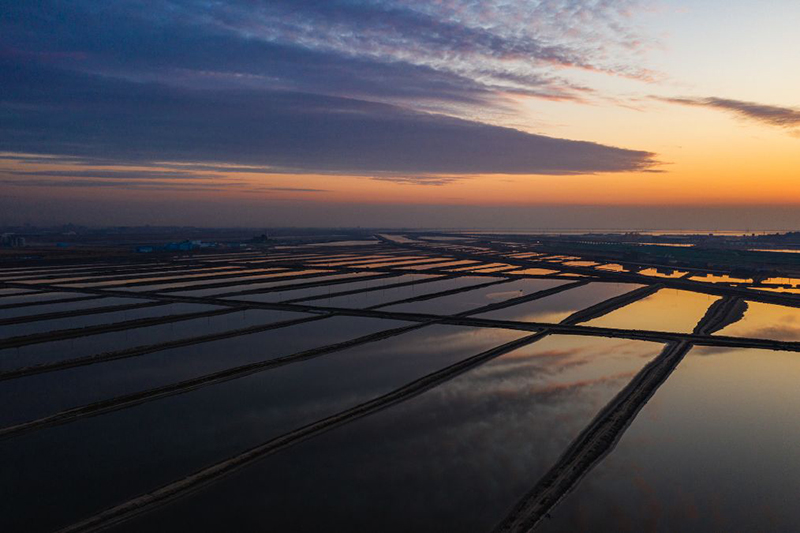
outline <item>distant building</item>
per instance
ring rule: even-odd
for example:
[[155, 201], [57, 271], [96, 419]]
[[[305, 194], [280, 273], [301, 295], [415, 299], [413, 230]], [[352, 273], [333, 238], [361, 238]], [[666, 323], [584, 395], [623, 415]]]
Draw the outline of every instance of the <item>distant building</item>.
[[0, 246], [15, 248], [20, 248], [26, 246], [26, 240], [24, 237], [11, 233], [5, 233], [0, 236]]
[[165, 249], [169, 251], [189, 251], [201, 247], [202, 243], [199, 241], [194, 241], [186, 240], [178, 243], [176, 242], [170, 243], [165, 246]]

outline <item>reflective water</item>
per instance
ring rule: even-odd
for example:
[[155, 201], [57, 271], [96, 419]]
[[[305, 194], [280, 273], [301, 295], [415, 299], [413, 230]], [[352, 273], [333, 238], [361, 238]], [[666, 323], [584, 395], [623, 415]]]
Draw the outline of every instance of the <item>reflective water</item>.
[[565, 447], [633, 375], [662, 349], [658, 344], [613, 339], [591, 339], [561, 336], [545, 339], [491, 361], [417, 397], [269, 457], [185, 499], [177, 501], [129, 523], [118, 531], [168, 531], [173, 530], [258, 532], [263, 531], [317, 532], [332, 529], [353, 532], [487, 532], [503, 517], [507, 509], [548, 469]]
[[303, 302], [309, 305], [313, 305], [337, 307], [362, 308], [376, 306], [433, 293], [451, 290], [476, 285], [487, 282], [487, 278], [481, 277], [464, 277], [428, 282], [420, 284], [414, 284], [403, 287], [389, 288], [382, 290], [330, 298], [323, 298]]
[[386, 234], [381, 234], [381, 237], [399, 243], [413, 243], [420, 242], [413, 239], [408, 238], [400, 235]]
[[343, 274], [325, 274], [318, 276], [312, 276], [299, 279], [293, 277], [285, 279], [281, 279], [259, 283], [234, 285], [214, 288], [181, 290], [171, 292], [177, 296], [210, 297], [226, 296], [244, 291], [257, 291], [263, 289], [293, 285], [299, 285], [332, 281], [351, 278], [368, 279], [371, 277], [382, 275], [378, 273], [350, 272]]
[[[8, 467], [0, 478], [0, 498], [16, 503], [0, 516], [0, 530], [40, 531], [53, 529], [243, 451], [286, 432], [385, 393], [444, 366], [521, 336], [518, 332], [457, 327], [431, 326], [414, 332], [189, 392], [97, 417], [39, 431], [0, 442], [0, 453]], [[385, 327], [396, 327], [398, 323], [384, 322]]]
[[546, 275], [555, 274], [559, 272], [557, 270], [553, 270], [538, 268], [530, 268], [524, 269], [511, 271], [507, 272], [510, 274], [529, 275]]
[[500, 266], [487, 267], [474, 269], [473, 272], [487, 273], [508, 271], [517, 269], [519, 267], [515, 266], [507, 264]]
[[615, 272], [623, 272], [627, 269], [619, 264], [614, 263], [610, 264], [601, 265], [596, 267], [597, 270], [601, 270]]
[[584, 261], [578, 260], [576, 261], [567, 261], [563, 262], [564, 265], [569, 266], [586, 267], [590, 267], [598, 265], [598, 263], [593, 261]]
[[527, 322], [539, 322], [558, 323], [578, 311], [641, 287], [637, 285], [618, 283], [590, 283], [590, 284], [573, 288], [557, 294], [515, 306], [477, 315], [478, 318]]
[[0, 304], [2, 304], [4, 300], [4, 297], [14, 295], [30, 294], [30, 293], [34, 292], [29, 289], [11, 288], [0, 288]]
[[451, 272], [458, 272], [475, 271], [485, 269], [510, 266], [503, 263], [491, 262], [493, 263], [482, 263], [448, 269]]
[[763, 280], [763, 284], [768, 285], [783, 285], [796, 286], [800, 285], [800, 278], [782, 277], [774, 277]]
[[439, 262], [431, 263], [426, 263], [422, 265], [414, 265], [402, 267], [398, 268], [402, 270], [408, 269], [423, 270], [438, 268], [461, 266], [471, 264], [476, 264], [476, 261], [464, 260], [452, 260], [448, 261]]
[[[227, 299], [263, 302], [274, 302], [327, 296], [328, 294], [354, 290], [363, 290], [376, 288], [394, 284], [435, 278], [436, 276], [409, 274], [389, 277], [382, 277], [378, 279], [371, 279], [375, 276], [362, 278], [352, 282], [325, 286], [320, 286], [301, 289], [276, 291], [267, 293], [237, 296], [233, 296]], [[310, 302], [317, 300], [304, 300], [302, 304], [319, 305]]]
[[[134, 392], [146, 390], [250, 363], [269, 360], [314, 348], [385, 330], [400, 324], [381, 320], [349, 317], [333, 317], [266, 331], [156, 352], [139, 356], [8, 381], [0, 389], [0, 403], [7, 408], [0, 412], [0, 426], [9, 425], [50, 415], [62, 410]], [[296, 318], [298, 314], [286, 313], [287, 318]]]
[[208, 285], [216, 285], [220, 284], [229, 285], [235, 285], [239, 282], [244, 282], [276, 278], [282, 279], [291, 278], [302, 275], [315, 274], [320, 274], [329, 271], [317, 269], [311, 269], [307, 270], [281, 271], [272, 273], [251, 275], [238, 277], [226, 278], [215, 280], [194, 281], [167, 283], [159, 283], [140, 286], [126, 287], [123, 289], [132, 292], [155, 291], [167, 291], [171, 292], [176, 289], [192, 287], [195, 288], [201, 288]]
[[57, 292], [53, 291], [43, 292], [38, 292], [29, 292], [21, 294], [16, 294], [8, 295], [0, 299], [0, 306], [8, 306], [41, 302], [64, 299], [78, 298], [86, 295], [73, 292]]
[[659, 268], [660, 269], [652, 268], [648, 268], [639, 271], [638, 274], [654, 277], [669, 278], [679, 278], [687, 274], [688, 271], [675, 270], [671, 269]]
[[539, 531], [547, 533], [614, 532], [720, 532], [741, 533], [759, 531], [781, 532], [800, 531], [800, 509], [796, 502], [800, 489], [800, 419], [797, 407], [800, 403], [800, 357], [795, 353], [756, 350], [695, 348], [685, 359], [639, 414], [614, 451], [582, 481], [580, 485], [552, 514]]
[[[108, 276], [103, 273], [102, 278], [114, 278], [103, 281], [91, 281], [94, 278], [86, 278], [90, 281], [79, 283], [70, 283], [69, 286], [80, 287], [94, 287], [98, 288], [103, 287], [109, 288], [117, 286], [123, 286], [129, 283], [140, 283], [148, 281], [168, 283], [171, 280], [190, 280], [194, 278], [204, 278], [218, 276], [222, 279], [226, 276], [237, 274], [256, 274], [266, 272], [276, 272], [284, 269], [273, 268], [257, 269], [247, 269], [227, 267], [216, 267], [212, 268], [207, 268], [187, 270], [182, 271], [152, 272], [137, 275], [129, 274], [123, 274], [119, 276]], [[115, 279], [121, 277], [125, 279]]]
[[542, 256], [543, 254], [535, 252], [520, 252], [522, 253], [518, 253], [510, 254], [510, 257], [519, 258], [526, 258]]
[[326, 259], [310, 261], [306, 262], [310, 265], [328, 267], [343, 266], [363, 266], [377, 263], [396, 262], [402, 262], [417, 261], [429, 259], [423, 256], [387, 256], [378, 255], [374, 256], [354, 256], [349, 258], [332, 261]]
[[0, 370], [8, 370], [48, 362], [58, 361], [107, 352], [204, 335], [307, 316], [304, 314], [260, 309], [256, 310], [238, 311], [221, 315], [111, 332], [58, 341], [47, 342], [0, 350]]
[[717, 332], [717, 334], [724, 335], [790, 341], [800, 340], [800, 309], [751, 301], [747, 302], [748, 306], [742, 319]]
[[784, 287], [764, 287], [760, 286], [755, 288], [758, 290], [772, 292], [785, 293], [796, 294], [800, 293], [800, 288], [794, 287], [790, 288]]
[[86, 296], [77, 301], [62, 303], [43, 303], [40, 305], [36, 305], [14, 308], [0, 309], [0, 320], [21, 317], [43, 314], [93, 308], [97, 307], [115, 305], [125, 305], [149, 301], [141, 298], [103, 298], [91, 296]]
[[[383, 308], [381, 310], [413, 313], [440, 314], [448, 315], [475, 309], [491, 304], [497, 303], [561, 285], [566, 283], [558, 280], [536, 279], [519, 279], [482, 288], [475, 289], [433, 299], [394, 305]], [[486, 283], [494, 278], [482, 277]]]
[[[349, 262], [367, 262], [391, 259], [395, 257], [399, 259], [407, 259], [419, 257], [419, 256], [408, 255], [402, 256], [393, 256], [385, 254], [377, 254], [369, 255], [350, 253], [352, 254], [331, 255], [305, 259], [304, 262], [316, 266], [332, 266]], [[296, 256], [290, 255], [290, 259], [296, 259]]]
[[753, 278], [743, 278], [735, 277], [725, 274], [707, 274], [703, 275], [698, 275], [688, 278], [693, 281], [712, 283], [753, 283]]
[[427, 264], [441, 261], [441, 258], [428, 258], [424, 259], [397, 261], [374, 263], [366, 265], [361, 265], [362, 268], [372, 269], [375, 268], [381, 268], [388, 267], [386, 268], [405, 266], [417, 265], [421, 266]]
[[712, 304], [720, 298], [714, 296], [687, 291], [664, 288], [649, 296], [599, 318], [586, 322], [585, 325], [601, 327], [679, 332], [686, 333], [691, 332]]
[[0, 325], [0, 338], [52, 332], [60, 330], [80, 328], [105, 324], [141, 319], [206, 311], [218, 308], [212, 305], [172, 303], [168, 304], [121, 311], [111, 311], [95, 314], [7, 325]]

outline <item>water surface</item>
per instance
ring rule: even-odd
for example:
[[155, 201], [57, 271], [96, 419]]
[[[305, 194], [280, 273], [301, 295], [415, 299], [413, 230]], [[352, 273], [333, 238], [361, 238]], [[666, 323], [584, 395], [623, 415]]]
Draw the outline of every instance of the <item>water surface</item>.
[[[380, 309], [387, 311], [448, 315], [466, 311], [516, 298], [564, 284], [565, 282], [557, 280], [537, 279], [518, 279], [489, 286], [431, 299], [388, 306]], [[480, 277], [487, 283], [498, 278]]]
[[363, 308], [376, 306], [429, 294], [477, 285], [491, 281], [486, 278], [465, 276], [457, 278], [441, 280], [386, 289], [330, 298], [323, 298], [302, 302], [309, 305], [356, 308]]
[[800, 489], [800, 419], [797, 407], [800, 403], [800, 358], [794, 353], [739, 349], [694, 348], [639, 414], [616, 448], [552, 514], [552, 519], [536, 530], [547, 533], [614, 532], [708, 532], [800, 531], [800, 509], [796, 502]]
[[270, 310], [252, 309], [213, 316], [97, 334], [70, 339], [47, 342], [0, 350], [0, 370], [8, 370], [43, 363], [59, 361], [79, 357], [172, 341], [187, 338], [223, 332], [305, 316], [305, 314]]
[[477, 315], [475, 317], [482, 318], [526, 322], [540, 322], [557, 323], [578, 311], [609, 299], [631, 291], [642, 286], [622, 283], [609, 283], [597, 282], [567, 290], [553, 295], [514, 306]]
[[[442, 367], [524, 335], [519, 332], [449, 326], [430, 326], [410, 333], [185, 393], [123, 410], [43, 430], [0, 442], [0, 454], [8, 466], [0, 480], [0, 497], [9, 502], [12, 497], [16, 505], [0, 516], [0, 529], [36, 532], [55, 528], [186, 475], [202, 467], [244, 451], [267, 440], [390, 391]], [[385, 321], [380, 325], [388, 329], [402, 323]]]
[[241, 532], [281, 531], [314, 532], [330, 529], [354, 532], [487, 532], [557, 459], [565, 447], [636, 372], [662, 349], [658, 344], [633, 341], [558, 336], [545, 339], [491, 361], [425, 393], [375, 415], [334, 430], [265, 459], [185, 499], [174, 502], [125, 526], [121, 531], [168, 531], [183, 527], [196, 531], [231, 530]]
[[720, 330], [716, 334], [743, 337], [767, 339], [786, 341], [800, 341], [800, 309], [791, 307], [748, 301], [748, 307], [742, 319]]
[[691, 332], [712, 304], [720, 298], [714, 296], [687, 291], [664, 288], [641, 300], [637, 301], [603, 316], [585, 323], [585, 325], [601, 327], [663, 331], [687, 333]]

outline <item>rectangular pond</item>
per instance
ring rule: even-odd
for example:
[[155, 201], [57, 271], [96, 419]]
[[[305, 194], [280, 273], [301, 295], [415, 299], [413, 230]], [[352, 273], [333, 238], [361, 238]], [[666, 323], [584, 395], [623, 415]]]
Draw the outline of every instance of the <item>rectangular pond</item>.
[[402, 300], [440, 292], [473, 286], [490, 281], [482, 277], [470, 277], [463, 277], [440, 280], [391, 288], [342, 296], [305, 301], [304, 304], [322, 306], [356, 308], [364, 308], [382, 305]]
[[610, 455], [594, 469], [537, 530], [548, 533], [621, 531], [706, 532], [800, 531], [800, 509], [796, 503], [800, 490], [800, 418], [797, 407], [800, 403], [800, 358], [797, 353], [740, 349], [698, 348], [692, 350], [639, 414]]
[[452, 363], [522, 336], [519, 332], [449, 326], [430, 326], [402, 335], [151, 402], [93, 418], [89, 418], [0, 441], [0, 454], [8, 466], [0, 480], [0, 499], [16, 502], [0, 516], [0, 529], [7, 531], [46, 531], [65, 526], [74, 521], [253, 447], [280, 435], [383, 394]]
[[[117, 311], [111, 310], [99, 313], [5, 325], [0, 324], [0, 339], [11, 337], [45, 333], [63, 330], [81, 328], [134, 320], [200, 312], [217, 308], [216, 306], [201, 304], [169, 303], [165, 304]], [[103, 300], [95, 300], [99, 302]]]
[[280, 311], [254, 309], [243, 311], [236, 311], [221, 315], [196, 318], [180, 321], [84, 336], [76, 338], [45, 342], [0, 350], [0, 370], [9, 370], [43, 363], [59, 361], [136, 347], [149, 345], [216, 333], [307, 316], [306, 314]]
[[590, 326], [613, 328], [648, 330], [690, 333], [706, 313], [708, 309], [719, 297], [700, 293], [664, 288], [649, 296], [596, 319], [588, 321], [584, 324]]
[[79, 299], [74, 301], [59, 303], [51, 303], [43, 302], [37, 305], [0, 309], [0, 320], [39, 315], [60, 312], [65, 312], [114, 305], [126, 305], [151, 301], [141, 298], [82, 296], [75, 294]]
[[[133, 357], [78, 367], [6, 381], [0, 388], [0, 404], [7, 406], [0, 414], [0, 426], [11, 425], [47, 416], [63, 410], [118, 396], [151, 389], [247, 364], [264, 361], [390, 329], [405, 324], [386, 320], [349, 317], [331, 317], [265, 331], [154, 352]], [[295, 312], [282, 315], [286, 319], [299, 317]]]
[[193, 281], [165, 283], [159, 283], [119, 288], [129, 291], [134, 292], [153, 291], [172, 292], [187, 288], [201, 288], [211, 286], [224, 286], [240, 284], [245, 285], [249, 283], [256, 283], [261, 280], [274, 279], [290, 279], [299, 275], [321, 274], [329, 271], [316, 269], [289, 271], [284, 270], [263, 274], [257, 274], [213, 280]]
[[748, 301], [746, 310], [742, 319], [716, 332], [720, 335], [787, 341], [800, 341], [800, 308], [789, 307], [764, 303]]
[[25, 304], [43, 303], [55, 300], [79, 298], [87, 295], [74, 292], [40, 291], [8, 295], [0, 299], [0, 307], [8, 307]]
[[436, 276], [410, 275], [398, 275], [389, 277], [377, 276], [368, 276], [356, 278], [351, 282], [288, 290], [271, 291], [267, 293], [233, 296], [226, 299], [261, 302], [275, 302], [302, 299], [302, 304], [317, 305], [322, 305], [310, 303], [314, 300], [305, 300], [309, 298], [322, 297], [334, 293], [356, 290], [368, 290], [404, 282], [419, 281], [434, 278]]
[[[228, 286], [200, 289], [193, 288], [181, 290], [171, 291], [175, 296], [209, 297], [222, 297], [245, 292], [255, 292], [269, 288], [329, 282], [347, 279], [367, 279], [374, 277], [384, 275], [380, 273], [351, 272], [340, 274], [328, 273], [306, 277], [292, 277], [257, 283], [249, 284], [236, 284]], [[286, 290], [294, 290], [288, 287]]]
[[[446, 296], [425, 300], [394, 305], [382, 308], [380, 310], [402, 312], [450, 315], [479, 308], [488, 305], [523, 296], [565, 284], [565, 281], [540, 279], [518, 279], [481, 288], [474, 289]], [[477, 277], [488, 282], [498, 278], [484, 277]]]
[[663, 348], [660, 344], [624, 340], [553, 336], [499, 357], [385, 411], [338, 428], [266, 458], [198, 492], [133, 520], [117, 531], [169, 531], [181, 527], [199, 531], [229, 530], [246, 533], [266, 531], [317, 532], [331, 528], [353, 532], [435, 532], [486, 533], [501, 519], [509, 508], [535, 483], [558, 458], [564, 449], [631, 378]]
[[526, 322], [537, 322], [558, 323], [576, 312], [609, 299], [629, 292], [642, 286], [637, 285], [618, 283], [606, 283], [599, 282], [577, 287], [540, 299], [535, 300], [510, 307], [476, 315], [477, 318]]

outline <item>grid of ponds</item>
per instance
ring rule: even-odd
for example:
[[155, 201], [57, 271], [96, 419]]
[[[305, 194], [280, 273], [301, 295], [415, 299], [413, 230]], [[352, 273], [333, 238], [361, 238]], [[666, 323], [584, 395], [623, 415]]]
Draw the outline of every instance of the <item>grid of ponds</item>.
[[[761, 523], [785, 531], [800, 528], [800, 514], [785, 500], [800, 478], [800, 457], [791, 445], [798, 437], [793, 407], [800, 370], [800, 306], [796, 296], [723, 273], [624, 269], [585, 257], [548, 253], [470, 238], [423, 240], [389, 234], [364, 246], [356, 241], [142, 261], [0, 267], [0, 433], [0, 450], [6, 466], [0, 481], [0, 528], [4, 531], [320, 531], [642, 531], [658, 524], [664, 530], [749, 530]], [[745, 437], [750, 422], [760, 430]]]

